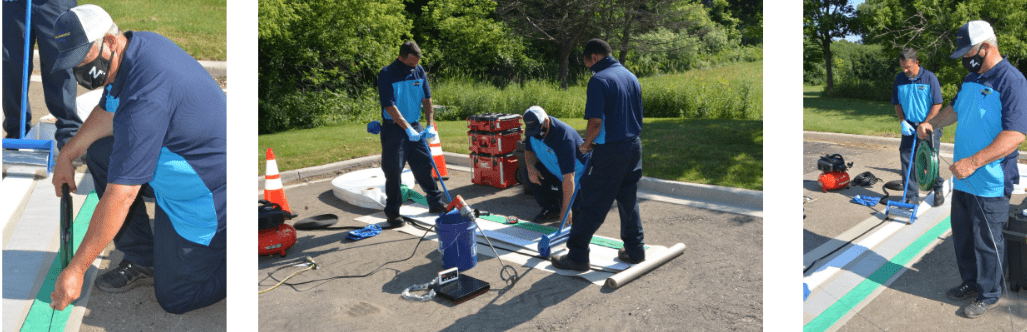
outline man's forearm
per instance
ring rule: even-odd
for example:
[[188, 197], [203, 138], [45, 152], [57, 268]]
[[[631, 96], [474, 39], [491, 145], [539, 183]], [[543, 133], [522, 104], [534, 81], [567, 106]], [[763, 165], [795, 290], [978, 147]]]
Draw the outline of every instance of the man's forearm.
[[529, 170], [533, 172], [537, 172], [536, 168], [535, 170], [535, 165], [538, 161], [538, 160], [534, 152], [525, 150], [525, 158], [526, 166]]
[[903, 110], [901, 105], [898, 104], [894, 105], [894, 106], [896, 114], [900, 121], [904, 121], [905, 119]]
[[1020, 144], [1024, 141], [1025, 137], [1024, 133], [1009, 130], [1005, 130], [1000, 132], [994, 140], [987, 146], [968, 158], [976, 168], [978, 168], [1007, 156], [1018, 148]]
[[934, 104], [929, 111], [929, 112], [924, 121], [929, 121], [938, 115], [942, 107], [942, 104]]
[[928, 123], [934, 128], [939, 128], [944, 127], [950, 125], [954, 123], [958, 120], [958, 116], [950, 105], [943, 108], [933, 117], [926, 121]]
[[598, 135], [601, 129], [602, 122], [603, 120], [599, 118], [589, 118], [586, 129], [586, 133], [584, 143], [586, 146], [592, 144]]
[[571, 200], [573, 198], [575, 185], [575, 172], [563, 174], [562, 188], [563, 196], [561, 207], [561, 216], [565, 215], [569, 209]]
[[121, 228], [128, 213], [129, 208], [134, 201], [141, 185], [128, 185], [108, 184], [105, 193], [98, 203], [87, 231], [68, 268], [84, 273], [96, 258], [112, 240]]
[[431, 98], [426, 98], [422, 100], [422, 107], [424, 112], [425, 118], [426, 123], [425, 128], [431, 127], [434, 121], [433, 117], [434, 111], [434, 107]]
[[58, 158], [65, 158], [70, 161], [80, 156], [96, 141], [102, 138], [113, 135], [113, 114], [103, 110], [96, 106], [92, 111], [75, 136], [70, 139], [61, 150]]
[[409, 128], [410, 124], [405, 120], [395, 105], [384, 108], [395, 123], [404, 129]]

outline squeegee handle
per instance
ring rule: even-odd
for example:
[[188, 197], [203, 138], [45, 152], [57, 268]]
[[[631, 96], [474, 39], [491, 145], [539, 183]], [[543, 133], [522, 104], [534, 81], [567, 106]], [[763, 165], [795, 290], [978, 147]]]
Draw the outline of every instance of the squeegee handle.
[[32, 28], [31, 16], [32, 6], [32, 0], [26, 0], [25, 28], [22, 78], [21, 101], [21, 111], [19, 139], [24, 139], [26, 131], [25, 125], [26, 119], [28, 99], [27, 95], [29, 76], [30, 57], [32, 53], [30, 46], [30, 35]]
[[912, 168], [915, 166], [914, 161], [916, 153], [917, 141], [918, 137], [917, 135], [913, 135], [914, 140], [912, 146], [909, 163], [907, 169], [905, 180], [903, 184], [903, 195], [900, 200], [904, 202], [906, 198], [906, 194], [908, 189], [908, 181], [909, 183]]
[[434, 159], [431, 155], [431, 149], [426, 139], [422, 138], [421, 141], [426, 148], [429, 155], [429, 160], [432, 165], [434, 170], [435, 170], [435, 174], [439, 174], [439, 180], [445, 193], [447, 200], [451, 202], [452, 199], [444, 182], [436, 164], [435, 165]]

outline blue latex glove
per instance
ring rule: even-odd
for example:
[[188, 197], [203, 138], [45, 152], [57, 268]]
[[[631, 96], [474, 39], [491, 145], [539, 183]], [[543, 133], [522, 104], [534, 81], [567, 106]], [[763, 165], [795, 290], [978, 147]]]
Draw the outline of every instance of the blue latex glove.
[[871, 207], [879, 204], [881, 197], [855, 195], [852, 199], [851, 202]]
[[437, 136], [438, 134], [436, 130], [434, 125], [433, 125], [421, 133], [421, 137], [427, 140], [429, 140]]
[[381, 228], [377, 225], [370, 225], [361, 229], [350, 231], [347, 236], [347, 239], [354, 240], [354, 241], [363, 239], [375, 236], [381, 233]]
[[414, 141], [415, 142], [420, 140], [421, 139], [421, 135], [416, 132], [412, 127], [408, 127], [407, 129], [406, 127], [406, 132], [410, 141]]
[[914, 128], [910, 125], [908, 121], [902, 120], [901, 123], [901, 132], [903, 136], [910, 136], [915, 134], [916, 133]]
[[375, 134], [375, 135], [379, 134], [381, 130], [381, 126], [380, 122], [376, 121], [371, 121], [373, 122], [368, 123], [367, 129], [368, 133]]

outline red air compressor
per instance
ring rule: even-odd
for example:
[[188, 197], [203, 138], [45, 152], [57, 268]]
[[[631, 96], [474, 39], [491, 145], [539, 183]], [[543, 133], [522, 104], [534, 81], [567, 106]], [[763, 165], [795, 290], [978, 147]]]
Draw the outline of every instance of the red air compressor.
[[258, 212], [258, 255], [269, 255], [278, 254], [283, 257], [286, 255], [286, 250], [295, 244], [297, 240], [295, 228], [285, 223], [286, 217], [286, 212], [282, 210], [280, 205], [272, 202], [261, 200]]
[[818, 160], [817, 167], [823, 172], [819, 177], [818, 182], [824, 191], [841, 189], [849, 186], [850, 178], [846, 171], [853, 163], [846, 164], [843, 157], [839, 154], [825, 155]]

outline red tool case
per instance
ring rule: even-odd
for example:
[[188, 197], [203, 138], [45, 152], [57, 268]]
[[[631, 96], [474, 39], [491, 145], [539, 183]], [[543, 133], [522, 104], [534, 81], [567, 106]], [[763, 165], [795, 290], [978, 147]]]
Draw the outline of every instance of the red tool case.
[[493, 113], [484, 113], [486, 114], [473, 115], [467, 118], [468, 128], [473, 131], [480, 131], [499, 132], [521, 127], [520, 118], [521, 120], [521, 115], [515, 114]]
[[517, 142], [521, 140], [521, 129], [519, 127], [500, 132], [474, 131], [468, 131], [468, 141], [470, 151], [474, 153], [496, 155], [504, 155], [516, 151]]
[[474, 164], [472, 183], [482, 185], [489, 185], [501, 189], [517, 184], [516, 175], [518, 165], [518, 161], [515, 155], [511, 153], [496, 156], [485, 154], [471, 153], [471, 159]]

